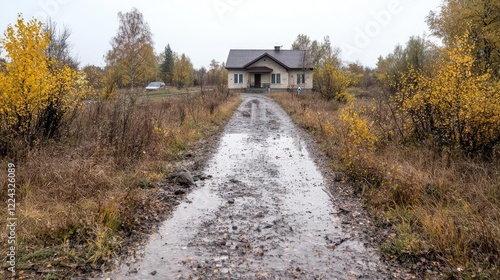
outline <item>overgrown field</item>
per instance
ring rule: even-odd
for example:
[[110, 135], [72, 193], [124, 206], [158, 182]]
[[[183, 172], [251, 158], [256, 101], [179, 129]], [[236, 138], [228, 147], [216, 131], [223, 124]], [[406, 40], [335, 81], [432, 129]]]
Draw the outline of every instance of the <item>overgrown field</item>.
[[[43, 275], [44, 279], [62, 279], [89, 269], [106, 267], [113, 256], [120, 250], [123, 243], [132, 233], [142, 229], [140, 223], [148, 218], [141, 215], [147, 209], [157, 207], [160, 202], [155, 199], [156, 185], [172, 171], [194, 143], [219, 131], [237, 107], [239, 100], [237, 96], [212, 92], [204, 95], [194, 94], [168, 98], [138, 98], [132, 95], [120, 95], [116, 100], [100, 101], [88, 101], [76, 111], [70, 124], [62, 127], [58, 139], [38, 140], [28, 145], [21, 140], [7, 144], [9, 148], [4, 157], [0, 159], [0, 165], [4, 167], [0, 173], [0, 182], [7, 182], [7, 163], [15, 163], [16, 179], [17, 256], [16, 265], [18, 279], [31, 279]], [[5, 236], [7, 213], [6, 208], [0, 212], [0, 227]], [[7, 194], [7, 184], [1, 184], [1, 194]], [[2, 242], [1, 247], [2, 252], [7, 252], [7, 244]], [[3, 277], [10, 276], [10, 271], [2, 270]]]
[[315, 92], [292, 98], [289, 93], [279, 93], [271, 95], [291, 116], [296, 123], [308, 131], [331, 158], [332, 170], [345, 172], [348, 181], [363, 199], [381, 228], [391, 227], [391, 232], [381, 246], [382, 251], [388, 259], [395, 259], [413, 268], [423, 277], [429, 268], [442, 272], [451, 279], [498, 279], [500, 262], [500, 158], [497, 150], [488, 158], [466, 156], [462, 152], [449, 149], [438, 149], [426, 141], [401, 141], [392, 133], [390, 108], [381, 101], [382, 96], [378, 88], [365, 89], [351, 88], [350, 92], [359, 97], [348, 103], [324, 100]]

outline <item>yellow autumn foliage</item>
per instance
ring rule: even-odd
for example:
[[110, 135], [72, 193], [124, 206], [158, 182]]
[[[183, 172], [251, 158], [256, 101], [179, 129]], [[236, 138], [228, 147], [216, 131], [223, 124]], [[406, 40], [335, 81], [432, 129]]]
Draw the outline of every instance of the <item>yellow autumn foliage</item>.
[[369, 165], [373, 158], [373, 154], [378, 140], [376, 136], [371, 131], [373, 124], [366, 119], [361, 117], [359, 111], [355, 108], [353, 102], [349, 102], [345, 107], [340, 110], [339, 123], [337, 131], [338, 137], [342, 140], [340, 141], [341, 149], [341, 158], [347, 169], [348, 173], [355, 173], [364, 172], [364, 168]]
[[340, 69], [336, 68], [333, 64], [329, 62], [325, 62], [323, 66], [319, 68], [314, 70], [314, 77], [316, 86], [322, 97], [329, 100], [334, 99], [338, 101], [347, 101], [351, 98], [345, 90], [354, 83], [353, 76]]
[[471, 155], [478, 153], [490, 153], [496, 144], [500, 143], [500, 82], [491, 78], [489, 73], [481, 75], [473, 71], [475, 60], [473, 54], [473, 46], [466, 40], [468, 33], [463, 36], [457, 37], [455, 43], [445, 50], [446, 57], [441, 60], [437, 68], [437, 74], [432, 78], [412, 69], [403, 75], [402, 89], [397, 98], [401, 105], [402, 112], [409, 117], [406, 127], [416, 139], [431, 139], [434, 144], [440, 147], [446, 146], [450, 148], [458, 147]]
[[58, 64], [56, 60], [47, 56], [46, 50], [50, 43], [49, 34], [42, 31], [42, 23], [35, 19], [25, 22], [23, 18], [19, 16], [15, 25], [9, 26], [0, 42], [0, 48], [5, 50], [7, 60], [4, 71], [0, 72], [0, 114], [2, 134], [12, 136], [32, 136], [38, 133], [47, 134], [56, 130], [65, 113], [77, 106], [85, 95], [89, 92], [86, 85], [85, 75], [65, 65]]

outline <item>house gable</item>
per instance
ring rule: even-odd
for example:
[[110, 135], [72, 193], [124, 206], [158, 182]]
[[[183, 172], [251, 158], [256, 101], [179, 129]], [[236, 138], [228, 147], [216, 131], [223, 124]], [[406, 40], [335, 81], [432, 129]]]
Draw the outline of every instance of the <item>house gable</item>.
[[273, 61], [284, 68], [288, 70], [290, 69], [289, 67], [266, 52], [252, 61], [251, 61], [242, 67], [246, 69], [250, 66], [260, 61], [260, 60], [264, 60], [267, 58], [271, 59]]
[[[273, 72], [277, 72], [286, 73], [289, 69], [281, 63], [280, 62], [275, 60], [268, 56], [264, 56], [259, 59], [255, 61], [252, 61], [252, 63], [245, 66], [243, 69], [249, 72], [251, 68], [253, 70], [260, 69], [264, 70], [263, 73], [265, 72], [269, 73]], [[256, 71], [251, 71], [254, 72]]]

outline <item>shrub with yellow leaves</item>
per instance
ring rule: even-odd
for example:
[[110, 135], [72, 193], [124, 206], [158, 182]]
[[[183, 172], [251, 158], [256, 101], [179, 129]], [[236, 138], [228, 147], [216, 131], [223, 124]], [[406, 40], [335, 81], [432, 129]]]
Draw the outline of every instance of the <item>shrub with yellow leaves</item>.
[[354, 103], [352, 101], [340, 110], [340, 124], [337, 130], [338, 135], [340, 139], [341, 153], [341, 158], [347, 170], [346, 171], [353, 177], [367, 177], [375, 149], [377, 141], [377, 138], [370, 130], [373, 124], [360, 117], [358, 110], [354, 108]]
[[374, 122], [369, 120], [369, 116], [364, 116], [368, 108], [364, 106], [356, 106], [354, 102], [350, 102], [340, 110], [338, 118], [338, 124], [332, 136], [339, 138], [340, 150], [340, 158], [347, 174], [350, 178], [367, 183], [373, 188], [369, 190], [371, 197], [380, 196], [379, 202], [383, 204], [391, 203], [404, 204], [410, 204], [418, 200], [422, 187], [417, 175], [407, 169], [402, 170], [400, 165], [389, 162], [380, 159], [377, 150], [380, 144], [379, 138], [375, 133]]
[[438, 147], [459, 148], [471, 156], [478, 154], [491, 155], [496, 145], [500, 144], [500, 82], [492, 79], [488, 73], [482, 75], [476, 74], [473, 70], [475, 59], [473, 55], [473, 46], [466, 40], [468, 34], [455, 38], [455, 43], [445, 50], [446, 56], [439, 63], [436, 77], [428, 77], [417, 71], [411, 70], [403, 76], [403, 84], [402, 89], [396, 98], [400, 101], [402, 112], [410, 118], [407, 124], [412, 136], [419, 140], [431, 139], [433, 144]]
[[352, 76], [344, 71], [335, 67], [330, 62], [326, 62], [323, 66], [317, 69], [315, 69], [314, 74], [315, 84], [322, 97], [329, 100], [334, 99], [338, 101], [347, 101], [352, 98], [345, 90], [354, 83]]
[[84, 74], [73, 69], [66, 65], [59, 65], [55, 59], [47, 57], [46, 51], [50, 43], [49, 34], [43, 31], [41, 22], [35, 19], [25, 22], [20, 14], [14, 26], [8, 26], [4, 36], [0, 42], [0, 47], [5, 50], [7, 60], [3, 70], [0, 74], [0, 113], [2, 137], [1, 141], [4, 146], [13, 138], [22, 137], [30, 143], [39, 136], [54, 137], [57, 133], [67, 113], [76, 108], [80, 103], [83, 97], [89, 93]]

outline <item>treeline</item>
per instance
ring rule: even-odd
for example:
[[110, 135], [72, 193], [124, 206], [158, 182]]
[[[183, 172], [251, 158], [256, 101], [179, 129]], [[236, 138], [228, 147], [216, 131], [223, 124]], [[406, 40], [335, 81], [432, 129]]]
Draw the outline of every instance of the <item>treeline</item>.
[[322, 42], [315, 40], [311, 40], [306, 34], [299, 34], [292, 44], [292, 49], [297, 50], [306, 50], [303, 60], [303, 65], [311, 65], [314, 69], [314, 73], [313, 86], [314, 90], [320, 93], [321, 97], [329, 100], [334, 99], [340, 101], [347, 101], [350, 97], [346, 89], [352, 86], [357, 86], [368, 87], [375, 84], [375, 78], [373, 69], [364, 66], [358, 62], [343, 62], [340, 57], [341, 52], [339, 48], [332, 46], [329, 36], [325, 36]]
[[87, 65], [82, 69], [87, 75], [90, 85], [97, 89], [103, 89], [104, 97], [113, 96], [117, 88], [128, 88], [132, 90], [137, 86], [142, 87], [152, 81], [162, 81], [169, 85], [180, 88], [194, 86], [199, 86], [203, 92], [203, 85], [220, 86], [227, 83], [227, 74], [223, 63], [212, 60], [208, 70], [204, 67], [195, 70], [189, 57], [184, 53], [174, 52], [168, 44], [160, 54], [156, 54], [154, 50], [152, 34], [141, 12], [135, 8], [128, 12], [118, 13], [119, 25], [117, 33], [112, 39], [111, 43], [112, 47], [105, 56], [106, 65], [104, 69], [93, 65]]

